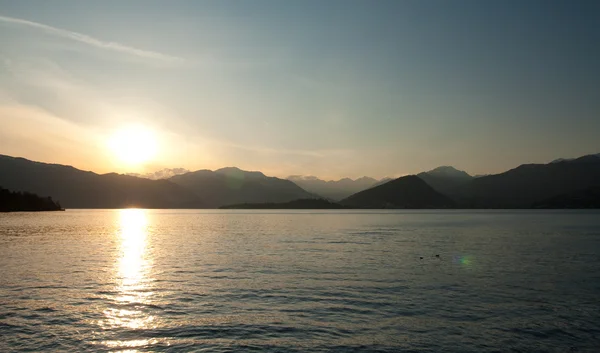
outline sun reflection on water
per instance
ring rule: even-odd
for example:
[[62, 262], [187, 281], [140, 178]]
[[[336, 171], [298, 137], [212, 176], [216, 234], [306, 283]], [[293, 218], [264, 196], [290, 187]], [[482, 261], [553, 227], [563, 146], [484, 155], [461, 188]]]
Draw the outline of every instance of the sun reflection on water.
[[119, 264], [119, 272], [123, 289], [130, 289], [142, 283], [144, 278], [144, 270], [147, 265], [145, 257], [145, 253], [147, 233], [147, 220], [145, 210], [135, 209], [126, 209], [120, 211], [120, 226], [121, 248], [122, 254]]
[[[116, 294], [111, 298], [112, 302], [109, 308], [105, 309], [103, 313], [105, 318], [101, 325], [105, 329], [146, 329], [155, 327], [154, 318], [148, 311], [148, 306], [151, 302], [152, 296], [149, 274], [152, 264], [151, 259], [147, 251], [148, 245], [148, 218], [145, 210], [137, 209], [125, 209], [119, 211], [119, 226], [117, 236], [120, 243], [120, 256], [115, 264]], [[119, 340], [103, 341], [106, 347], [133, 347], [142, 346], [151, 342], [140, 342], [145, 340], [123, 341]]]

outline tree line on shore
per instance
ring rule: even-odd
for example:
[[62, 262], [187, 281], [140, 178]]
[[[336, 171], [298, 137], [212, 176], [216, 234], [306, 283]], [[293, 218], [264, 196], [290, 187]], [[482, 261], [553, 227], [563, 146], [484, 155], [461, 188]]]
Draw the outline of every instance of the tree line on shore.
[[62, 210], [60, 203], [52, 199], [52, 197], [41, 197], [35, 194], [27, 192], [14, 192], [4, 188], [0, 187], [0, 212], [29, 211], [53, 211]]

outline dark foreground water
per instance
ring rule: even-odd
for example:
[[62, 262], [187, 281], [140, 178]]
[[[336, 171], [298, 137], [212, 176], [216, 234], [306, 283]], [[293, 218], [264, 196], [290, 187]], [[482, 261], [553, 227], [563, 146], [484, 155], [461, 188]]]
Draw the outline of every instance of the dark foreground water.
[[600, 352], [600, 212], [533, 211], [353, 212], [306, 212], [127, 210], [94, 211], [0, 214], [0, 352], [23, 351], [129, 351], [186, 351], [355, 352]]

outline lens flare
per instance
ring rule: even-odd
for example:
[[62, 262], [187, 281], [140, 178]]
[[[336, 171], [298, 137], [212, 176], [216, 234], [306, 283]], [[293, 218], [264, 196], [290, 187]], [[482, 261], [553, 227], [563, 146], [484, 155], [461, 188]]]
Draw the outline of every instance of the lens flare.
[[472, 265], [474, 261], [474, 259], [472, 256], [468, 255], [458, 255], [454, 257], [454, 261], [453, 262], [461, 265], [464, 266], [468, 267]]

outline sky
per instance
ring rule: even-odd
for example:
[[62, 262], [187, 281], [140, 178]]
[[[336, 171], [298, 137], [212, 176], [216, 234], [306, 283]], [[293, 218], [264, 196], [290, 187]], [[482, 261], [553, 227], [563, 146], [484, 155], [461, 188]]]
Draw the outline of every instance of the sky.
[[[100, 173], [149, 172], [164, 168], [211, 169], [232, 166], [276, 176], [315, 175], [326, 179], [399, 176], [450, 165], [473, 174], [499, 173], [525, 163], [545, 163], [560, 157], [573, 157], [600, 152], [600, 11], [599, 1], [477, 1], [414, 0], [242, 1], [112, 1], [0, 0], [0, 153], [39, 161], [66, 164]], [[116, 133], [132, 126], [152, 133], [156, 154], [144, 163], [125, 163], [109, 145]]]

